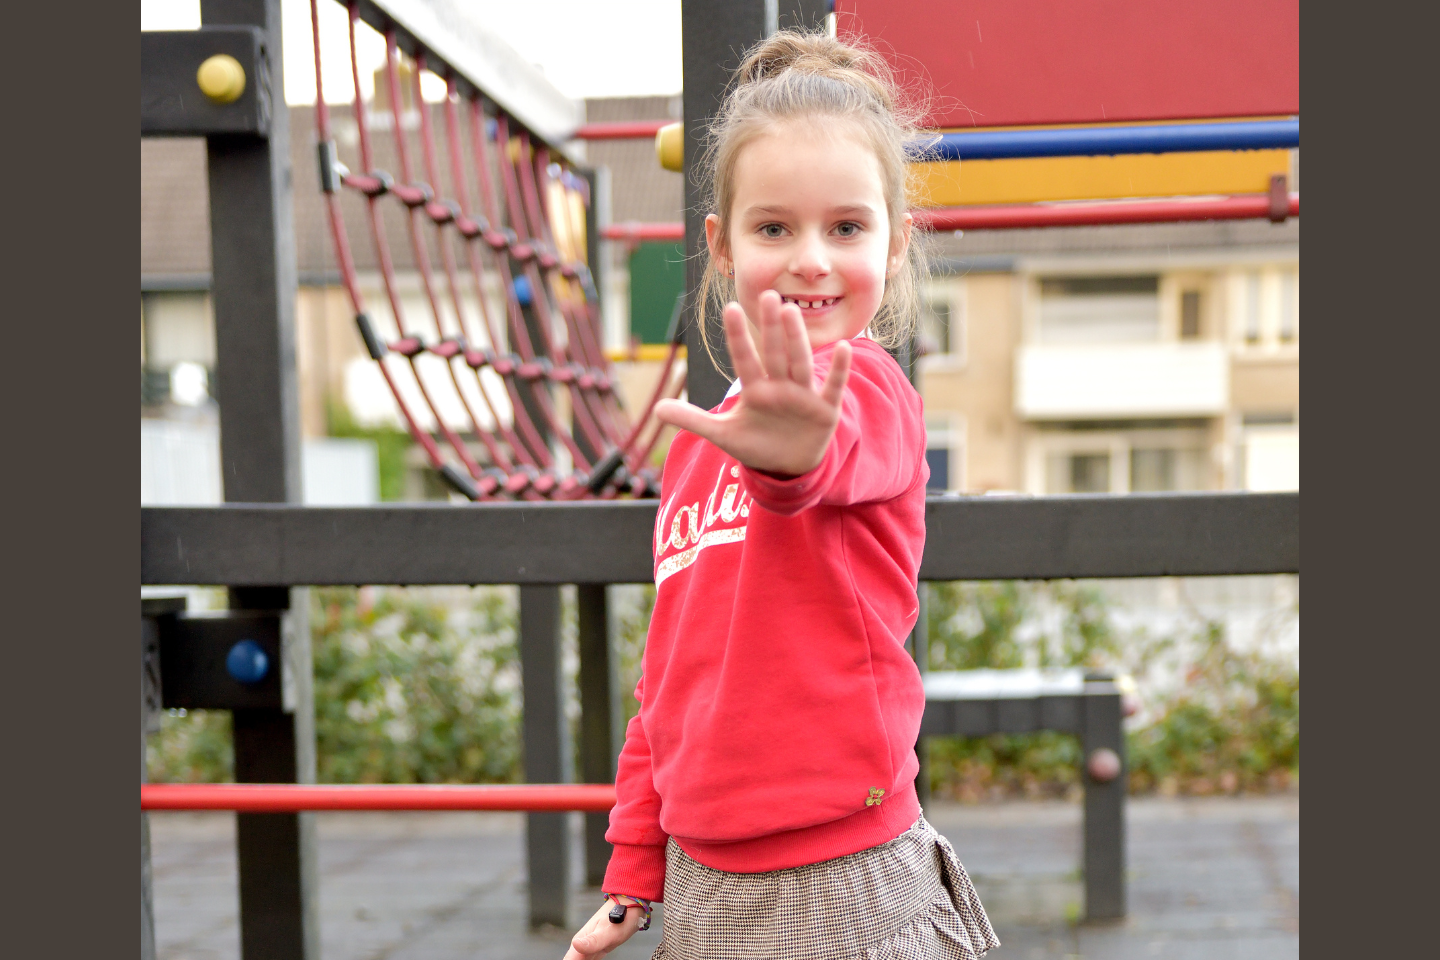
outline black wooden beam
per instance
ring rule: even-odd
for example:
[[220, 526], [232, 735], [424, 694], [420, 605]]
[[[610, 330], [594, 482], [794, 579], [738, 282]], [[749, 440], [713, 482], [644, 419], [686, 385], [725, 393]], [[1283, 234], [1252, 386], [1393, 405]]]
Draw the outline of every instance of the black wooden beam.
[[[264, 137], [271, 131], [272, 92], [263, 30], [247, 25], [205, 26], [198, 30], [141, 32], [141, 59], [140, 136], [205, 136], [213, 134], [243, 134]], [[237, 100], [227, 104], [215, 104], [202, 93], [197, 82], [197, 71], [208, 58], [218, 54], [230, 55], [240, 63], [246, 74], [245, 88]]]
[[1216, 494], [1155, 494], [1031, 497], [931, 498], [927, 503], [927, 545], [919, 576], [923, 580], [1039, 579], [1061, 578], [1168, 576], [1299, 572], [1299, 493], [1255, 494], [1220, 493]]
[[[347, 508], [310, 508], [284, 504], [251, 504], [214, 507], [150, 507], [141, 509], [141, 584], [273, 585], [639, 583], [653, 580], [651, 542], [657, 504], [653, 501], [462, 505], [420, 504]], [[932, 498], [927, 504], [927, 545], [920, 575], [925, 580], [1029, 579], [1283, 573], [1299, 571], [1299, 494], [1215, 494], [1106, 496]]]

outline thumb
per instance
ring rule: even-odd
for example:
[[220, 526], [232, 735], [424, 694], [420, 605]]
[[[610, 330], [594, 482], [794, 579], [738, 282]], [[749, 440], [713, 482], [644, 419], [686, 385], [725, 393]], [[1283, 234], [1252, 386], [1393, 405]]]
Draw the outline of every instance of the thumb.
[[656, 418], [662, 422], [707, 438], [711, 432], [711, 425], [718, 421], [718, 417], [685, 401], [667, 398], [659, 401], [656, 405], [654, 411]]

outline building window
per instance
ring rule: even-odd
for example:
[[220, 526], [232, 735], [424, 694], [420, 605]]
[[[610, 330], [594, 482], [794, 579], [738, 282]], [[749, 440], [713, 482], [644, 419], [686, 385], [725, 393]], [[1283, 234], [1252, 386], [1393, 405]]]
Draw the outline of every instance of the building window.
[[210, 397], [211, 374], [215, 361], [214, 322], [208, 295], [202, 292], [152, 292], [142, 294], [142, 407], [174, 402], [189, 406], [201, 405]]
[[1076, 454], [1068, 456], [1068, 484], [1070, 493], [1102, 493], [1111, 490], [1110, 475], [1110, 454], [1106, 454]]
[[1244, 321], [1244, 340], [1250, 344], [1259, 344], [1261, 337], [1262, 297], [1262, 279], [1260, 271], [1251, 271], [1245, 276]]
[[1205, 428], [1200, 421], [1120, 421], [1043, 429], [1032, 439], [1027, 457], [1027, 491], [1038, 494], [1172, 492], [1204, 490], [1213, 487]]
[[1045, 278], [1040, 281], [1040, 304], [1036, 334], [1041, 343], [1152, 342], [1160, 337], [1159, 277], [1154, 275], [1139, 276], [1116, 276]]
[[923, 355], [946, 354], [951, 353], [950, 327], [951, 319], [951, 306], [948, 298], [927, 297], [922, 315], [921, 330], [921, 351]]
[[949, 489], [949, 463], [951, 454], [949, 448], [926, 448], [926, 461], [931, 472], [925, 488], [930, 491], [944, 491]]
[[1243, 415], [1238, 457], [1238, 473], [1243, 489], [1258, 492], [1299, 490], [1299, 424], [1293, 411], [1251, 413]]
[[1201, 292], [1197, 290], [1187, 290], [1181, 294], [1181, 310], [1180, 339], [1185, 340], [1194, 340], [1200, 338], [1201, 304]]
[[1196, 447], [1169, 446], [1165, 447], [1132, 447], [1130, 454], [1130, 492], [1167, 492], [1200, 490], [1205, 488], [1204, 475], [1205, 463], [1204, 450]]
[[1280, 316], [1279, 339], [1281, 343], [1294, 343], [1298, 336], [1298, 271], [1286, 270], [1280, 274]]
[[926, 418], [927, 439], [926, 460], [930, 473], [925, 489], [930, 492], [965, 490], [965, 423], [962, 418], [952, 417]]
[[920, 357], [943, 358], [943, 366], [953, 367], [964, 364], [966, 357], [966, 300], [964, 280], [942, 279], [930, 283], [925, 290], [917, 335]]

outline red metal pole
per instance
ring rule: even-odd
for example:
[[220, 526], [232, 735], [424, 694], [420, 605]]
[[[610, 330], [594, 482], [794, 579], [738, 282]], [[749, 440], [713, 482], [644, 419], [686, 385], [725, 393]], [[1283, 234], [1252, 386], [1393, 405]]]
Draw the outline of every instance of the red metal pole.
[[651, 223], [625, 222], [606, 226], [601, 229], [601, 237], [608, 240], [639, 241], [684, 241], [684, 225], [680, 222], [663, 222]]
[[590, 140], [647, 139], [653, 139], [659, 130], [676, 121], [668, 120], [648, 120], [640, 121], [597, 123], [588, 123], [577, 129], [573, 135], [575, 139]]
[[[916, 222], [940, 230], [1021, 228], [1241, 219], [1267, 219], [1272, 214], [1268, 194], [1222, 198], [1087, 202], [998, 206], [954, 207], [914, 211]], [[1289, 195], [1288, 215], [1299, 216], [1299, 193]]]
[[504, 785], [336, 785], [239, 783], [235, 784], [141, 784], [141, 810], [226, 810], [255, 813], [314, 811], [412, 811], [435, 810], [516, 811], [608, 811], [615, 803], [615, 787], [609, 784], [587, 785], [550, 784]]
[[[1242, 219], [1266, 219], [1272, 217], [1269, 195], [1258, 194], [1222, 198], [1081, 202], [918, 209], [913, 212], [917, 224], [938, 230], [1003, 229]], [[684, 234], [683, 223], [624, 223], [612, 224], [602, 230], [602, 237], [609, 240], [633, 241], [681, 241]], [[1288, 200], [1288, 216], [1299, 216], [1299, 193], [1290, 193]]]

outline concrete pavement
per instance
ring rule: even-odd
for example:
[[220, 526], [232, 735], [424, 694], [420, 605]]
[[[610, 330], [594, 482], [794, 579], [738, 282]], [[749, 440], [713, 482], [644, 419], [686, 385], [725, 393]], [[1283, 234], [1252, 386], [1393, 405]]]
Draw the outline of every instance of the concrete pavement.
[[[1003, 945], [989, 956], [1003, 960], [1127, 960], [1160, 957], [1178, 960], [1287, 960], [1298, 957], [1299, 799], [1288, 797], [1133, 800], [1129, 806], [1130, 919], [1120, 925], [1094, 926], [1073, 923], [1082, 911], [1080, 806], [1065, 802], [1020, 802], [973, 806], [933, 803], [926, 815], [952, 842], [976, 884]], [[526, 928], [522, 815], [453, 813], [319, 814], [322, 960], [560, 960], [572, 930], [531, 933]], [[213, 813], [168, 813], [151, 815], [157, 937], [160, 960], [239, 960], [233, 815]], [[657, 942], [664, 909], [657, 907], [657, 925], [612, 955], [615, 960], [644, 960]], [[572, 912], [577, 922], [599, 905], [597, 891], [576, 890]]]

